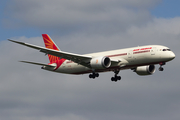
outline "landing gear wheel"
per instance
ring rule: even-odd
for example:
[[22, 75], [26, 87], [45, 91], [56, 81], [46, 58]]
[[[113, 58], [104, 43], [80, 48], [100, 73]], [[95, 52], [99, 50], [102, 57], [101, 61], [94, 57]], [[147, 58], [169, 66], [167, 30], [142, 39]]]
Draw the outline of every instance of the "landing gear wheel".
[[121, 80], [121, 76], [117, 76], [117, 80]]
[[89, 74], [89, 78], [91, 78], [96, 79], [94, 78], [99, 77], [99, 74], [97, 73], [92, 73], [94, 74]]
[[159, 71], [163, 71], [165, 69], [163, 67], [159, 67]]
[[99, 77], [99, 74], [97, 73], [95, 73], [95, 77]]
[[113, 78], [112, 76], [111, 81], [116, 82], [117, 82], [117, 80], [114, 76]]
[[115, 81], [115, 78], [113, 77], [112, 76], [111, 81]]
[[111, 81], [118, 82], [116, 81], [121, 80], [121, 76], [114, 76], [116, 77], [112, 77], [111, 80]]
[[92, 78], [94, 76], [91, 74], [89, 74], [89, 78]]

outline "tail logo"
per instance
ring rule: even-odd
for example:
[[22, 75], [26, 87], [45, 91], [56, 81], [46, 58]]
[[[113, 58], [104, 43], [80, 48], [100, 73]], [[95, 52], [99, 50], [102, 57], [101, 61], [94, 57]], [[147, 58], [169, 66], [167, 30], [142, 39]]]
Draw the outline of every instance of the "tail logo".
[[58, 50], [59, 52], [59, 50], [50, 38], [44, 38], [44, 42], [46, 47], [47, 48], [55, 50]]
[[[45, 45], [46, 48], [59, 51], [59, 49], [50, 37], [46, 34], [42, 34], [42, 35]], [[48, 54], [49, 59], [50, 63], [53, 63], [59, 61], [59, 60], [62, 62], [59, 57], [58, 57]], [[63, 61], [64, 63], [64, 60]], [[62, 64], [62, 63], [61, 62], [61, 64]]]

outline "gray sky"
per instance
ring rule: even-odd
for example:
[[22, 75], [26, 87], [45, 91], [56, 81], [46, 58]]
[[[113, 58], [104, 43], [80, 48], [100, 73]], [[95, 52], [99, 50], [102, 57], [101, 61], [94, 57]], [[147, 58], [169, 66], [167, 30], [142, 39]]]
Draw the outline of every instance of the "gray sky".
[[[33, 0], [29, 1], [19, 0], [9, 1], [4, 4], [3, 18], [1, 18], [1, 26], [2, 36], [21, 41], [44, 46], [40, 33], [48, 33], [62, 51], [84, 54], [88, 53], [136, 46], [141, 45], [158, 44], [168, 46], [176, 54], [176, 58], [172, 61], [167, 63], [163, 72], [156, 70], [155, 74], [148, 76], [139, 76], [131, 70], [121, 71], [122, 80], [116, 83], [109, 80], [114, 74], [113, 72], [101, 73], [99, 78], [93, 80], [88, 78], [88, 75], [78, 75], [80, 76], [59, 74], [42, 70], [37, 66], [19, 63], [18, 60], [25, 60], [48, 63], [48, 58], [43, 54], [35, 50], [12, 43], [2, 38], [0, 42], [0, 53], [1, 69], [0, 74], [1, 78], [0, 83], [0, 118], [4, 120], [73, 120], [115, 120], [119, 119], [124, 120], [170, 120], [180, 120], [180, 90], [179, 63], [180, 59], [179, 55], [180, 35], [180, 14], [177, 14], [172, 17], [161, 17], [161, 15], [152, 14], [156, 11], [150, 12], [163, 3], [163, 0], [110, 0], [55, 0]], [[173, 3], [178, 5], [178, 2]], [[157, 64], [156, 68], [160, 67]]]

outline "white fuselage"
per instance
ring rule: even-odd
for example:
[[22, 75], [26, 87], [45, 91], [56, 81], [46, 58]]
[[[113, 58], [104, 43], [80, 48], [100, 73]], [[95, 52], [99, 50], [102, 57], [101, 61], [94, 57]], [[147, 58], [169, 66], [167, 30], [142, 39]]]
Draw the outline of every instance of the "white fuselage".
[[[111, 64], [111, 66], [109, 68], [99, 69], [94, 70], [97, 72], [101, 72], [112, 71], [115, 69], [120, 69], [118, 70], [125, 69], [130, 69], [135, 68], [139, 66], [149, 65], [162, 63], [163, 62], [167, 62], [173, 59], [174, 59], [175, 55], [169, 48], [164, 46], [158, 45], [149, 45], [147, 46], [142, 46], [130, 48], [115, 50], [102, 52], [87, 54], [85, 55], [94, 57], [103, 56], [109, 57], [111, 60], [122, 61], [118, 63], [120, 64]], [[78, 74], [91, 73], [92, 71], [93, 70], [89, 68], [78, 64], [68, 60], [65, 60], [62, 65], [53, 72], [57, 72], [71, 74]]]
[[81, 74], [90, 73], [88, 78], [92, 78], [94, 79], [99, 76], [99, 72], [103, 72], [112, 71], [115, 73], [111, 80], [116, 82], [119, 80], [121, 80], [121, 76], [118, 76], [119, 71], [122, 70], [126, 69], [130, 69], [137, 73], [139, 75], [152, 75], [155, 71], [155, 64], [160, 64], [159, 71], [163, 71], [164, 69], [162, 66], [167, 62], [175, 58], [175, 54], [167, 47], [160, 45], [155, 45], [141, 46], [130, 48], [116, 50], [101, 52], [82, 55], [61, 51], [51, 38], [46, 34], [42, 34], [43, 39], [45, 44], [45, 47], [43, 47], [27, 43], [12, 40], [8, 39], [9, 41], [22, 45], [38, 50], [43, 53], [44, 53], [48, 56], [50, 64], [45, 64], [41, 63], [26, 61], [20, 61], [20, 62], [43, 66], [40, 68], [54, 72], [70, 74]]

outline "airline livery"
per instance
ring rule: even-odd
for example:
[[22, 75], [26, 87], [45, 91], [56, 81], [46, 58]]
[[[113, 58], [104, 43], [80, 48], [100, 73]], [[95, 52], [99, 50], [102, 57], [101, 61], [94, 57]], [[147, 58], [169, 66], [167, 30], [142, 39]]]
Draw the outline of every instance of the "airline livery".
[[101, 72], [105, 72], [112, 71], [116, 74], [111, 79], [111, 81], [116, 81], [121, 80], [121, 76], [118, 76], [119, 71], [122, 70], [126, 69], [130, 69], [137, 73], [139, 75], [152, 75], [155, 71], [155, 64], [160, 64], [159, 71], [163, 71], [164, 70], [162, 66], [166, 64], [166, 62], [173, 60], [175, 58], [175, 54], [167, 47], [160, 45], [155, 45], [141, 46], [130, 48], [116, 50], [101, 52], [82, 55], [61, 51], [58, 47], [53, 41], [47, 34], [42, 34], [43, 39], [46, 47], [42, 47], [34, 45], [27, 43], [16, 41], [8, 39], [9, 41], [23, 45], [40, 51], [48, 55], [50, 63], [49, 64], [35, 63], [37, 62], [21, 61], [21, 62], [33, 64], [42, 66], [42, 69], [60, 73], [73, 74], [83, 74], [90, 73], [88, 78], [94, 78], [99, 77], [99, 73]]

